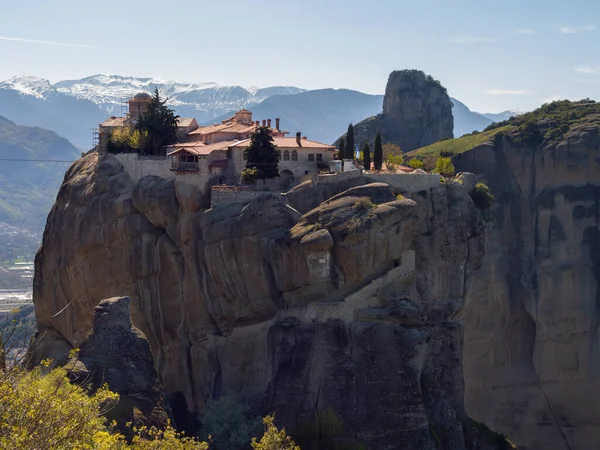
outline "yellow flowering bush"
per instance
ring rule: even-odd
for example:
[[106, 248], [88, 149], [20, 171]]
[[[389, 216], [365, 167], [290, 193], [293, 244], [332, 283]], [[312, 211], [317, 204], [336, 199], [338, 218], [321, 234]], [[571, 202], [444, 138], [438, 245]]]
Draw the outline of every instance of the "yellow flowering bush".
[[104, 387], [100, 389], [92, 396], [88, 396], [83, 389], [70, 383], [64, 369], [55, 369], [46, 375], [42, 374], [42, 366], [30, 371], [15, 367], [0, 373], [0, 449], [70, 450], [75, 449], [114, 449], [122, 438], [118, 435], [109, 433], [102, 415], [119, 397]]
[[274, 416], [266, 416], [263, 420], [265, 427], [265, 432], [259, 441], [253, 437], [251, 445], [254, 450], [301, 450], [287, 434], [285, 430], [286, 429], [278, 430], [274, 423]]

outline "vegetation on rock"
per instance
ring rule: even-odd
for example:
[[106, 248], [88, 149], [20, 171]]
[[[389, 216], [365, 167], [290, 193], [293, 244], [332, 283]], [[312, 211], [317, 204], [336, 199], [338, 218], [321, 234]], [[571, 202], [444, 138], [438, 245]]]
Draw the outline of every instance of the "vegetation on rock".
[[142, 152], [153, 155], [165, 155], [163, 147], [177, 142], [178, 115], [166, 105], [167, 99], [163, 100], [160, 96], [157, 87], [151, 101], [148, 106], [147, 110], [140, 118], [134, 127], [141, 132], [140, 143], [143, 143]]
[[274, 144], [269, 128], [265, 127], [258, 127], [251, 136], [250, 146], [246, 149], [247, 160], [246, 169], [257, 169], [257, 178], [262, 179], [271, 179], [279, 176], [278, 165], [280, 152]]
[[294, 442], [291, 437], [287, 435], [285, 429], [278, 430], [274, 423], [274, 416], [268, 416], [263, 419], [265, 427], [264, 434], [259, 441], [255, 438], [252, 439], [252, 448], [255, 450], [301, 450]]
[[455, 170], [454, 166], [450, 157], [443, 157], [439, 156], [436, 161], [434, 172], [439, 174], [445, 177], [449, 177], [454, 176]]
[[587, 99], [572, 101], [565, 100], [548, 103], [533, 111], [513, 117], [507, 120], [491, 124], [482, 132], [475, 132], [465, 135], [460, 138], [440, 141], [428, 146], [412, 151], [410, 155], [418, 155], [425, 158], [447, 153], [457, 155], [483, 144], [493, 145], [497, 139], [506, 138], [512, 143], [530, 146], [549, 145], [556, 143], [561, 139], [574, 127], [585, 123], [592, 124], [600, 129], [600, 103]]
[[408, 166], [416, 170], [417, 169], [422, 169], [424, 165], [423, 161], [417, 158], [411, 158], [408, 162]]
[[209, 400], [202, 416], [202, 425], [201, 438], [211, 440], [216, 450], [235, 450], [247, 448], [248, 444], [252, 438], [260, 436], [262, 431], [262, 422], [260, 417], [251, 414], [250, 407], [238, 401], [235, 395], [228, 394], [217, 400]]
[[478, 208], [485, 211], [490, 209], [494, 201], [494, 197], [487, 185], [481, 182], [478, 182], [475, 187], [475, 188], [471, 194], [471, 197]]

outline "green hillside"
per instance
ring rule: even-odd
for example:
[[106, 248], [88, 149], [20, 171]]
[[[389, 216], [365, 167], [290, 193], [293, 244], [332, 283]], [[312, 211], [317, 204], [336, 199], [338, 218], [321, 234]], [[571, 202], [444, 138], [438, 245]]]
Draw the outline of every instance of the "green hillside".
[[53, 203], [64, 174], [70, 163], [66, 162], [55, 163], [50, 161], [74, 161], [79, 155], [79, 151], [67, 140], [50, 131], [41, 128], [20, 126], [0, 116], [0, 222], [41, 233], [47, 215]]
[[502, 122], [494, 123], [487, 127], [483, 132], [467, 135], [460, 138], [440, 141], [428, 146], [409, 152], [408, 155], [425, 157], [439, 157], [440, 153], [453, 155], [462, 153], [487, 142], [492, 143], [497, 135], [505, 136], [515, 143], [524, 143], [529, 146], [548, 145], [559, 141], [572, 128], [582, 124], [595, 124], [600, 130], [600, 103], [587, 99], [574, 102], [565, 100], [545, 104], [533, 111]]

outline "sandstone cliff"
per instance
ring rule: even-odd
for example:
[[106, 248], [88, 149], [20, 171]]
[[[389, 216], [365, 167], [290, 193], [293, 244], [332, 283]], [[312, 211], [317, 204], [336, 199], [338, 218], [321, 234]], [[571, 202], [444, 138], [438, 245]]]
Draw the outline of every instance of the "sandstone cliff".
[[383, 104], [383, 110], [381, 114], [366, 119], [354, 125], [355, 133], [355, 143], [361, 147], [367, 141], [373, 149], [373, 142], [377, 132], [381, 130], [383, 142], [397, 143], [403, 151], [407, 152], [436, 142], [443, 138], [453, 138], [454, 119], [452, 112], [452, 103], [444, 87], [430, 76], [418, 70], [393, 71], [388, 78]]
[[574, 103], [562, 102], [550, 105], [523, 118], [505, 125], [494, 141], [481, 145], [454, 158], [457, 171], [470, 171], [485, 179], [497, 198], [483, 266], [468, 288], [465, 322], [464, 368], [467, 412], [475, 418], [509, 435], [514, 442], [526, 449], [596, 449], [600, 438], [600, 352], [598, 344], [600, 309], [600, 231], [599, 224], [600, 166], [600, 105], [587, 102]]
[[101, 299], [124, 294], [130, 297], [133, 324], [145, 333], [152, 349], [155, 365], [177, 420], [187, 408], [191, 414], [201, 413], [206, 400], [233, 390], [265, 412], [275, 412], [278, 419], [292, 431], [311, 421], [317, 411], [331, 408], [343, 422], [346, 436], [375, 449], [487, 448], [480, 433], [464, 416], [461, 358], [462, 330], [459, 315], [474, 271], [479, 267], [485, 250], [481, 219], [466, 191], [456, 183], [416, 193], [412, 199], [397, 199], [386, 184], [359, 185], [330, 198], [298, 220], [281, 200], [269, 196], [244, 204], [232, 204], [202, 211], [196, 188], [149, 176], [134, 184], [114, 157], [91, 152], [70, 168], [48, 220], [43, 243], [37, 256], [34, 295], [38, 327], [47, 342], [39, 343], [45, 355], [64, 353], [69, 347], [80, 345], [91, 329], [94, 307]]

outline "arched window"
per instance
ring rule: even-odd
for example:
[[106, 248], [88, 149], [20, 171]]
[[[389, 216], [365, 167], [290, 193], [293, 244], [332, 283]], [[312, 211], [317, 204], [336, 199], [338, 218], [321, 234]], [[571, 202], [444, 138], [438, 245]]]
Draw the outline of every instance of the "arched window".
[[298, 154], [296, 150], [292, 150], [291, 156], [291, 160], [294, 161], [298, 161]]
[[290, 159], [290, 155], [288, 150], [285, 150], [283, 153], [283, 160], [285, 161], [289, 161]]

